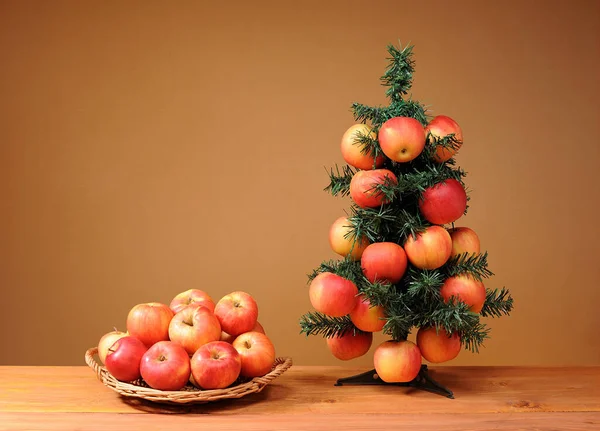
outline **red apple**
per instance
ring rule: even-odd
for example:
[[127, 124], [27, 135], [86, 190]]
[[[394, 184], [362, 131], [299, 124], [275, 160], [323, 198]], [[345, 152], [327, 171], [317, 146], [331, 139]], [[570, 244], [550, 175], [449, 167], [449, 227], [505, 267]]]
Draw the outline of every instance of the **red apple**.
[[231, 335], [236, 336], [249, 331], [255, 326], [258, 315], [258, 307], [256, 302], [250, 294], [240, 291], [236, 291], [222, 297], [216, 305], [214, 313], [219, 320], [222, 330]]
[[467, 205], [467, 196], [465, 190], [459, 181], [452, 179], [448, 179], [428, 188], [424, 191], [419, 202], [419, 209], [422, 214], [430, 223], [441, 225], [453, 222], [460, 218], [465, 212]]
[[416, 236], [416, 240], [411, 234], [403, 245], [408, 259], [415, 267], [422, 269], [437, 269], [446, 263], [450, 256], [452, 248], [452, 241], [447, 230], [439, 226], [430, 226]]
[[373, 243], [367, 246], [363, 252], [361, 259], [361, 267], [365, 276], [370, 282], [381, 281], [385, 281], [394, 284], [400, 281], [406, 271], [407, 263], [407, 259], [405, 251], [400, 245], [390, 242], [382, 242], [378, 243]]
[[408, 162], [419, 156], [424, 149], [426, 138], [425, 130], [419, 121], [409, 117], [394, 117], [383, 123], [378, 134], [378, 139], [382, 150], [385, 155], [392, 160], [398, 162]]
[[147, 347], [138, 339], [132, 336], [126, 336], [119, 339], [112, 344], [108, 350], [106, 357], [105, 365], [110, 374], [118, 380], [126, 382], [134, 381], [140, 377], [140, 365], [142, 357], [147, 352]]
[[362, 237], [357, 240], [352, 236], [348, 235], [352, 228], [351, 224], [347, 217], [339, 217], [332, 225], [329, 232], [329, 242], [333, 251], [338, 254], [345, 257], [349, 255], [354, 260], [359, 260], [361, 257], [364, 250], [369, 243], [368, 238]]
[[360, 294], [357, 298], [356, 305], [350, 313], [351, 320], [356, 327], [362, 331], [369, 332], [377, 332], [383, 329], [386, 322], [384, 309], [380, 306], [372, 305], [369, 300], [364, 294]]
[[171, 302], [170, 305], [171, 310], [175, 313], [179, 312], [182, 309], [186, 306], [192, 304], [198, 304], [202, 305], [206, 307], [212, 312], [214, 312], [215, 305], [211, 297], [205, 292], [201, 290], [197, 289], [190, 289], [176, 295]]
[[241, 358], [239, 354], [231, 344], [221, 341], [216, 341], [204, 345], [198, 349], [191, 359], [191, 373], [193, 377], [193, 382], [202, 389], [220, 389], [228, 387], [236, 381], [239, 376], [241, 369]]
[[394, 173], [386, 169], [376, 169], [376, 170], [357, 171], [353, 176], [350, 183], [350, 196], [357, 205], [362, 208], [373, 208], [389, 202], [385, 195], [376, 189], [377, 185], [390, 183], [397, 184], [397, 179]]
[[174, 313], [167, 305], [161, 303], [153, 302], [151, 303], [145, 303], [136, 305], [129, 311], [126, 324], [129, 334], [137, 338], [149, 347], [159, 341], [164, 341], [169, 340], [169, 325]]
[[99, 341], [98, 346], [98, 355], [102, 363], [105, 363], [106, 356], [108, 352], [108, 350], [112, 345], [115, 341], [130, 334], [120, 331], [116, 330], [107, 333], [103, 335]]
[[358, 332], [355, 334], [351, 331], [339, 337], [333, 337], [327, 338], [327, 346], [335, 358], [346, 361], [365, 355], [369, 350], [372, 344], [373, 334], [371, 333], [364, 333]]
[[140, 368], [141, 376], [150, 387], [155, 389], [167, 391], [177, 391], [183, 388], [189, 380], [191, 371], [189, 355], [183, 347], [171, 341], [160, 341], [148, 349], [142, 358]]
[[170, 340], [183, 347], [189, 355], [193, 355], [199, 347], [210, 342], [219, 340], [221, 336], [221, 326], [218, 319], [209, 309], [202, 305], [197, 303], [193, 303], [180, 310], [172, 319], [169, 326], [169, 336]]
[[356, 285], [351, 281], [335, 274], [328, 272], [324, 272], [319, 274], [311, 281], [309, 289], [309, 296], [312, 306], [318, 311], [333, 317], [339, 317], [344, 316], [351, 312], [356, 304], [358, 290]]
[[275, 349], [270, 339], [265, 334], [258, 332], [248, 332], [238, 336], [231, 345], [236, 349], [240, 356], [241, 360], [241, 370], [240, 375], [246, 377], [256, 377], [263, 376], [271, 371], [275, 360]]
[[[222, 330], [220, 341], [224, 341], [230, 343], [230, 344], [234, 341], [236, 337], [229, 334], [223, 331]], [[263, 334], [267, 334], [266, 333], [262, 325], [257, 321], [254, 327], [249, 331], [247, 332], [259, 332]]]
[[384, 163], [385, 159], [383, 155], [379, 155], [376, 160], [372, 155], [364, 154], [362, 152], [362, 145], [357, 141], [358, 135], [369, 136], [375, 140], [378, 136], [373, 132], [371, 128], [365, 124], [355, 124], [346, 130], [341, 141], [341, 152], [344, 159], [351, 166], [364, 170], [369, 170], [379, 167]]
[[461, 341], [458, 333], [454, 333], [450, 336], [443, 328], [438, 328], [437, 333], [435, 327], [427, 327], [425, 328], [420, 328], [417, 334], [416, 341], [423, 357], [428, 361], [432, 363], [442, 363], [453, 359], [457, 357], [461, 349]]
[[374, 365], [379, 378], [388, 383], [407, 382], [411, 381], [418, 376], [421, 366], [421, 353], [418, 347], [411, 341], [406, 340], [404, 341], [388, 341], [384, 342], [377, 347], [374, 353]]
[[459, 301], [463, 302], [468, 305], [470, 310], [478, 314], [482, 310], [486, 297], [486, 292], [484, 284], [469, 274], [461, 274], [446, 279], [440, 290], [440, 294], [447, 303], [453, 295]]
[[463, 139], [462, 131], [459, 125], [450, 117], [442, 115], [438, 115], [432, 119], [425, 129], [426, 135], [428, 131], [434, 138], [441, 138], [453, 134], [455, 139], [458, 143], [455, 148], [445, 148], [442, 146], [437, 146], [436, 151], [433, 158], [436, 162], [441, 163], [446, 161], [453, 157], [460, 147], [462, 145]]
[[457, 228], [448, 229], [452, 240], [452, 248], [451, 257], [453, 257], [463, 253], [476, 254], [480, 253], [480, 243], [478, 235], [471, 229], [467, 227], [455, 227]]

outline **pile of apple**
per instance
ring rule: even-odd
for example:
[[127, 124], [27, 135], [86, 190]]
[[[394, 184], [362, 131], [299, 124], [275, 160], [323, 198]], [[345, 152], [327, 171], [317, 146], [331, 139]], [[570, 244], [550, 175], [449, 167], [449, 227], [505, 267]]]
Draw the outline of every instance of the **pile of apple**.
[[129, 311], [126, 322], [127, 332], [115, 330], [102, 336], [98, 345], [98, 356], [109, 372], [119, 381], [130, 382], [142, 378], [151, 388], [168, 391], [180, 390], [189, 383], [202, 389], [221, 389], [232, 385], [240, 376], [250, 378], [264, 375], [271, 371], [275, 358], [275, 349], [258, 320], [258, 305], [250, 294], [238, 291], [226, 295], [215, 304], [207, 293], [198, 289], [190, 289], [175, 296], [169, 305], [157, 302], [137, 304]]
[[[459, 219], [465, 211], [467, 203], [466, 193], [461, 183], [454, 179], [448, 179], [425, 189], [419, 202], [419, 209], [422, 215], [432, 225], [415, 238], [411, 236], [401, 245], [393, 242], [370, 243], [367, 238], [355, 238], [348, 234], [352, 226], [346, 217], [338, 217], [329, 230], [329, 242], [334, 252], [360, 262], [364, 276], [371, 282], [399, 283], [405, 273], [408, 261], [418, 269], [438, 269], [452, 257], [462, 253], [480, 253], [480, 243], [477, 234], [471, 228], [463, 227], [448, 229], [443, 226]], [[428, 133], [439, 139], [452, 134], [459, 143], [454, 149], [438, 146], [433, 153], [433, 159], [440, 164], [449, 160], [462, 144], [462, 132], [458, 124], [448, 116], [436, 116], [425, 128], [415, 119], [407, 117], [395, 117], [383, 123], [377, 135], [365, 124], [354, 124], [343, 134], [341, 145], [342, 156], [348, 164], [358, 169], [350, 182], [350, 197], [361, 208], [376, 208], [388, 203], [383, 195], [374, 189], [379, 183], [397, 183], [397, 178], [391, 170], [380, 168], [388, 158], [398, 163], [406, 163], [418, 157], [424, 149]], [[322, 272], [312, 280], [309, 291], [310, 301], [316, 310], [333, 317], [349, 316], [354, 325], [363, 332], [347, 334], [327, 339], [327, 344], [332, 354], [340, 360], [349, 360], [366, 354], [371, 346], [374, 332], [382, 331], [386, 318], [384, 308], [373, 306], [352, 281], [330, 272]], [[406, 382], [415, 378], [420, 370], [422, 357], [433, 363], [444, 362], [455, 358], [462, 347], [458, 334], [449, 335], [441, 328], [425, 327], [418, 330], [415, 344], [410, 341], [387, 341], [378, 346], [374, 353], [374, 363], [376, 371], [382, 380], [389, 382]], [[473, 312], [481, 312], [486, 296], [484, 284], [468, 274], [446, 278], [440, 291], [441, 296], [446, 302], [453, 298], [466, 303]], [[360, 134], [377, 139], [384, 154], [376, 158], [362, 153], [357, 138]]]

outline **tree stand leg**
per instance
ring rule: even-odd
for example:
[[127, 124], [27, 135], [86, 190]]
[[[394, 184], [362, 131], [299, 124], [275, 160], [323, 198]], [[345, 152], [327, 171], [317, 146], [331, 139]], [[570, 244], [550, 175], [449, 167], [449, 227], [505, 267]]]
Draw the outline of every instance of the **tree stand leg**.
[[335, 386], [352, 385], [384, 385], [410, 387], [430, 392], [447, 397], [448, 398], [455, 399], [452, 391], [434, 380], [429, 375], [427, 365], [423, 364], [416, 378], [409, 382], [395, 383], [388, 383], [381, 380], [374, 369], [357, 375], [345, 378], [341, 378], [336, 381]]

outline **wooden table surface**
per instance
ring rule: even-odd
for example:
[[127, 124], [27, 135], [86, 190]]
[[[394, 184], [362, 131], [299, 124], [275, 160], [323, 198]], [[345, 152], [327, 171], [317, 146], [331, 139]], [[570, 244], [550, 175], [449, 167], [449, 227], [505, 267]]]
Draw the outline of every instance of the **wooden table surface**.
[[600, 430], [600, 367], [558, 368], [536, 367], [440, 367], [431, 369], [431, 376], [454, 391], [455, 399], [401, 387], [379, 386], [334, 386], [335, 379], [366, 371], [345, 367], [293, 366], [259, 393], [235, 400], [226, 400], [204, 405], [173, 407], [126, 399], [105, 387], [89, 367], [32, 367], [0, 366], [0, 430], [183, 430], [193, 426], [211, 430], [318, 430], [397, 429], [402, 426], [407, 429], [432, 430], [558, 430]]

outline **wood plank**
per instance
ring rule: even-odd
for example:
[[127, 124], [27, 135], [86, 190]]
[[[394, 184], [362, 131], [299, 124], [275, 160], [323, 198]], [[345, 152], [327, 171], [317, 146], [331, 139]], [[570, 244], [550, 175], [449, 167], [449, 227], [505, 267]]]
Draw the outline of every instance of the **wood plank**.
[[222, 414], [311, 414], [325, 413], [330, 414], [351, 412], [357, 414], [442, 413], [555, 412], [600, 412], [600, 367], [557, 368], [537, 367], [435, 367], [431, 375], [455, 391], [456, 400], [452, 400], [424, 392], [399, 387], [355, 386], [334, 387], [336, 378], [355, 374], [366, 370], [341, 367], [316, 367], [294, 366], [259, 393], [239, 399], [195, 406], [163, 406], [148, 402], [137, 402], [123, 398], [101, 384], [88, 367], [0, 367], [0, 412], [104, 412], [111, 413], [176, 412]]
[[343, 415], [302, 414], [294, 415], [283, 414], [261, 415], [220, 416], [198, 415], [141, 415], [98, 413], [0, 413], [0, 431], [65, 431], [75, 429], [83, 431], [130, 430], [158, 431], [181, 430], [200, 425], [202, 429], [235, 431], [258, 431], [279, 430], [284, 431], [307, 430], [315, 431], [376, 429], [381, 430], [396, 430], [402, 427], [424, 431], [515, 430], [582, 430], [598, 430], [600, 426], [600, 413], [561, 413], [542, 412], [505, 414], [498, 413], [476, 414], [404, 414], [382, 415], [349, 414]]

